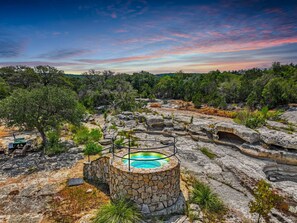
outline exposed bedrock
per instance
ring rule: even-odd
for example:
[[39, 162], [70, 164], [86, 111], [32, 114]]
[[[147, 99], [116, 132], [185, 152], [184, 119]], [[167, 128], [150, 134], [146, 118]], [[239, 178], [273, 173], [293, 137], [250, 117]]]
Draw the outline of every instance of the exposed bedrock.
[[246, 127], [242, 125], [234, 124], [236, 123], [219, 122], [214, 125], [213, 130], [214, 134], [216, 135], [220, 132], [229, 133], [233, 134], [239, 137], [245, 141], [252, 144], [253, 143], [258, 142], [260, 138], [259, 134], [256, 131]]
[[269, 145], [274, 145], [282, 147], [288, 149], [292, 149], [297, 150], [297, 134], [295, 133], [291, 133], [291, 134], [284, 132], [276, 130], [272, 130], [265, 127], [261, 127], [263, 128], [259, 128], [258, 131], [260, 133], [260, 137], [262, 141]]
[[263, 171], [266, 175], [268, 179], [272, 182], [288, 181], [292, 181], [297, 183], [297, 167], [295, 166], [277, 165], [268, 165], [263, 168]]
[[[297, 150], [297, 133], [278, 130], [274, 130], [264, 127], [254, 130], [244, 126], [235, 123], [231, 121], [225, 121], [209, 118], [193, 118], [190, 116], [176, 115], [165, 113], [160, 114], [130, 113], [126, 113], [124, 112], [118, 116], [119, 119], [126, 122], [125, 126], [121, 129], [133, 129], [138, 131], [153, 130], [162, 130], [169, 133], [175, 133], [180, 136], [189, 134], [195, 141], [213, 142], [234, 147], [247, 155], [263, 159], [270, 159], [279, 163], [297, 165], [297, 153], [294, 151]], [[120, 126], [119, 120], [113, 120], [117, 126]], [[283, 127], [286, 125], [278, 123]], [[139, 120], [136, 123], [135, 120]]]

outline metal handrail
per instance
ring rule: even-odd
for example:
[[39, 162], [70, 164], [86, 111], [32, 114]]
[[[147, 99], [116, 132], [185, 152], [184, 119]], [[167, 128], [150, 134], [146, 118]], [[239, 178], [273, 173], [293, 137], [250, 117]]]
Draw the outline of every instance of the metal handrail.
[[[172, 137], [174, 139], [172, 143], [170, 143], [167, 145], [156, 147], [143, 148], [135, 147], [131, 147], [131, 135], [129, 135], [128, 142], [128, 146], [118, 146], [114, 144], [115, 140], [116, 140], [117, 136], [112, 138], [112, 147], [110, 148], [110, 152], [112, 152], [113, 159], [115, 157], [123, 159], [128, 160], [128, 168], [130, 172], [131, 164], [131, 160], [134, 161], [155, 161], [160, 160], [167, 159], [176, 155], [177, 154], [176, 141], [176, 137], [171, 135], [168, 135], [168, 137]], [[137, 152], [133, 152], [131, 153], [131, 150], [146, 151], [151, 150], [149, 151], [156, 150], [172, 147], [170, 146], [173, 146], [173, 153], [164, 157], [152, 159], [139, 159], [131, 158], [131, 154], [133, 154]], [[115, 148], [120, 149], [127, 149], [129, 153], [122, 156], [115, 154]], [[143, 142], [147, 141], [154, 142], [162, 142], [159, 140], [136, 140], [139, 142]], [[128, 154], [128, 158], [127, 158], [123, 156], [127, 156]], [[127, 143], [125, 140], [123, 142]]]

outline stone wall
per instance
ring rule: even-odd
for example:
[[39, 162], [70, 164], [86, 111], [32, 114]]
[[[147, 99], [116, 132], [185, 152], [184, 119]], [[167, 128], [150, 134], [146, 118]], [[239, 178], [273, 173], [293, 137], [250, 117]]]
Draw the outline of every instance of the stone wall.
[[116, 165], [110, 165], [110, 193], [112, 198], [116, 198], [118, 196], [125, 196], [130, 199], [136, 202], [136, 203], [141, 209], [144, 214], [149, 214], [158, 211], [162, 210], [171, 206], [176, 203], [180, 195], [180, 164], [176, 162], [176, 165], [172, 166], [165, 170], [160, 171], [148, 172], [130, 172], [120, 168]]
[[104, 183], [108, 184], [109, 182], [109, 170], [110, 156], [107, 155], [99, 158], [89, 163], [85, 163], [84, 166], [83, 172], [84, 176], [84, 179], [89, 182], [100, 183]]
[[183, 213], [185, 206], [185, 202], [180, 189], [180, 165], [178, 161], [175, 157], [171, 157], [168, 165], [154, 169], [133, 169], [129, 172], [126, 164], [125, 166], [121, 160], [112, 160], [110, 155], [100, 157], [100, 158], [89, 163], [84, 163], [84, 179], [88, 182], [95, 184], [108, 184], [111, 197], [113, 199], [123, 196], [134, 201], [145, 215], [166, 215], [176, 213]]

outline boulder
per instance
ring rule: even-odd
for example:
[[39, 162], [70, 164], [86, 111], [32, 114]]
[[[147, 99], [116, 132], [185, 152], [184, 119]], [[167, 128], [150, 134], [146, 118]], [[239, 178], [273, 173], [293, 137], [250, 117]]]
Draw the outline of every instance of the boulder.
[[146, 117], [146, 123], [148, 126], [148, 127], [152, 128], [156, 128], [158, 129], [163, 128], [165, 127], [164, 120], [162, 116], [154, 115], [150, 115]]
[[292, 107], [290, 108], [281, 115], [281, 118], [287, 120], [287, 121], [296, 125], [297, 125], [297, 107]]
[[239, 137], [245, 141], [252, 144], [258, 142], [260, 138], [258, 132], [257, 132], [254, 130], [238, 124], [229, 122], [219, 122], [214, 125], [214, 132], [217, 136], [218, 132], [221, 132], [230, 133], [235, 135]]
[[296, 149], [297, 151], [297, 134], [295, 133], [290, 134], [282, 131], [275, 130], [269, 129], [265, 127], [260, 127], [262, 128], [257, 129], [260, 134], [260, 138], [267, 144], [270, 145], [274, 145], [282, 147], [286, 149]]

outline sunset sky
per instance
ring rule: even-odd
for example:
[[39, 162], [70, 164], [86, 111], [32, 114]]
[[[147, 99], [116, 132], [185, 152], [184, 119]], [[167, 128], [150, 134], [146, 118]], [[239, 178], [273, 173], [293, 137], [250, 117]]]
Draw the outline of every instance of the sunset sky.
[[89, 69], [106, 70], [130, 73], [145, 70], [154, 73], [174, 72], [180, 70], [187, 72], [205, 72], [216, 69], [225, 70], [242, 69], [256, 67], [269, 67], [274, 60], [283, 63], [297, 63], [297, 0], [267, 1], [255, 0], [245, 1], [225, 0], [213, 1], [209, 0], [199, 1], [176, 0], [166, 1], [132, 0], [128, 1], [120, 0], [99, 1], [91, 0], [0, 0], [0, 66], [17, 65], [51, 65], [63, 70], [67, 73], [81, 73]]

